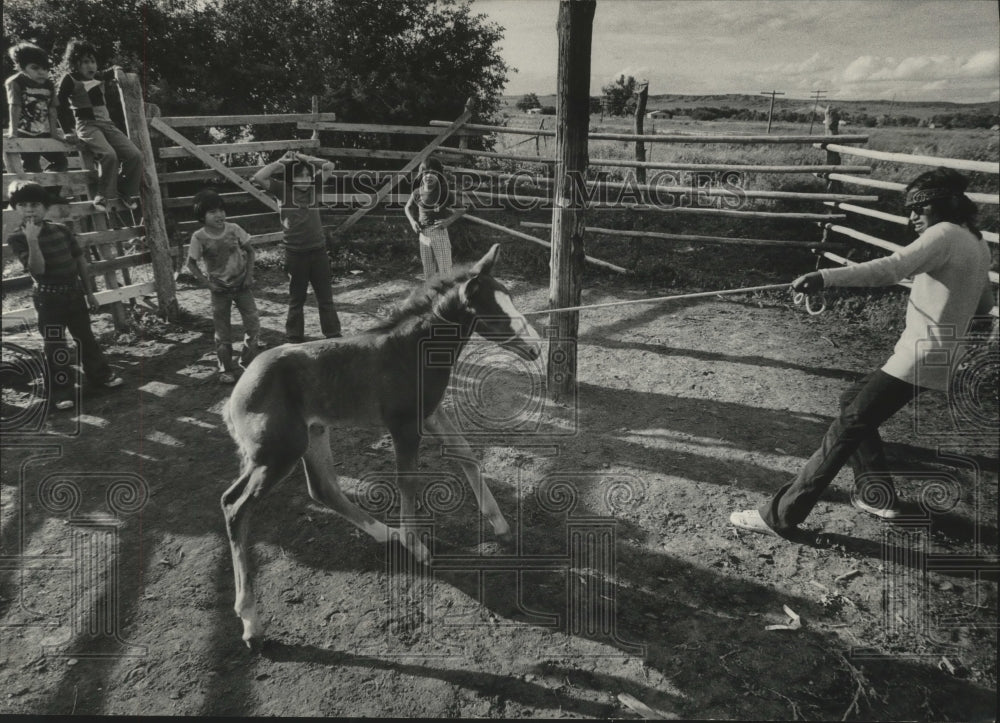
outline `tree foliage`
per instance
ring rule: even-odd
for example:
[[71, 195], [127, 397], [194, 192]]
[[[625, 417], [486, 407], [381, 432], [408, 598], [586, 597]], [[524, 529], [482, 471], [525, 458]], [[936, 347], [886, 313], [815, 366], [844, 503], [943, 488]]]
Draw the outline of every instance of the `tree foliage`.
[[535, 93], [527, 93], [518, 100], [515, 106], [519, 111], [524, 112], [533, 108], [539, 108], [541, 105], [537, 96]]
[[[6, 0], [3, 14], [5, 48], [21, 40], [34, 40], [58, 57], [72, 37], [90, 38], [102, 54], [101, 65], [119, 64], [143, 76], [150, 101], [159, 104], [165, 114], [220, 114], [304, 112], [309, 109], [311, 95], [320, 95], [322, 110], [336, 112], [343, 121], [371, 121], [424, 124], [433, 119], [449, 119], [460, 115], [469, 95], [477, 98], [477, 119], [490, 119], [499, 109], [501, 92], [510, 70], [498, 53], [503, 29], [471, 10], [469, 0], [439, 0], [431, 5], [423, 0], [73, 0]], [[13, 71], [5, 54], [5, 75]]]
[[610, 116], [625, 116], [634, 114], [636, 107], [636, 79], [632, 76], [620, 75], [618, 79], [602, 87], [602, 93], [606, 103], [605, 110]]

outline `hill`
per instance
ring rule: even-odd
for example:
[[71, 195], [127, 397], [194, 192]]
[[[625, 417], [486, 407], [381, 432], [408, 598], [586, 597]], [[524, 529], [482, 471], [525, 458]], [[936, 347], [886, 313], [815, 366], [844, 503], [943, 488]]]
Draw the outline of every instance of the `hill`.
[[[962, 103], [946, 102], [871, 100], [845, 100], [833, 99], [828, 102], [842, 111], [853, 113], [865, 113], [872, 116], [887, 114], [907, 115], [922, 119], [929, 119], [935, 115], [950, 113], [981, 114], [1000, 114], [1000, 102]], [[686, 110], [701, 107], [709, 107], [760, 110], [766, 111], [770, 103], [770, 96], [741, 94], [683, 95], [678, 94], [650, 95], [647, 104], [647, 111], [681, 108]], [[778, 96], [775, 100], [775, 111], [784, 110], [806, 113], [812, 109], [813, 101], [809, 99], [800, 99]], [[510, 95], [503, 98], [504, 107], [513, 108], [522, 95]], [[538, 97], [542, 105], [556, 105], [556, 96], [552, 94]]]

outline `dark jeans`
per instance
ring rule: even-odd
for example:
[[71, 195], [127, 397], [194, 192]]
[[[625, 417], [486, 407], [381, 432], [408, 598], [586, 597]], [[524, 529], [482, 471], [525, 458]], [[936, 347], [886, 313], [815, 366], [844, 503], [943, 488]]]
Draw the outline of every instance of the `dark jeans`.
[[41, 165], [41, 159], [44, 158], [50, 164], [46, 170], [53, 172], [64, 172], [68, 170], [68, 160], [66, 154], [61, 152], [40, 152], [36, 153], [26, 153], [20, 154], [24, 172], [29, 173], [38, 173], [42, 172]]
[[310, 283], [316, 297], [319, 310], [320, 324], [323, 335], [328, 338], [341, 335], [341, 325], [333, 300], [330, 264], [325, 247], [311, 251], [303, 252], [286, 251], [285, 271], [289, 276], [289, 304], [286, 322], [286, 339], [290, 342], [300, 342], [304, 340], [304, 307]]
[[91, 330], [89, 311], [82, 293], [78, 288], [59, 292], [35, 292], [33, 299], [38, 318], [38, 327], [43, 339], [47, 365], [46, 381], [52, 403], [72, 398], [76, 375], [72, 367], [73, 356], [67, 348], [65, 333], [67, 328], [78, 344], [81, 364], [88, 381], [100, 385], [113, 377], [113, 373]]
[[[890, 504], [894, 502], [895, 493], [878, 430], [880, 426], [925, 389], [897, 379], [879, 370], [852, 386], [842, 395], [840, 416], [829, 427], [820, 446], [792, 482], [784, 486], [766, 503], [759, 508], [760, 515], [770, 527], [780, 532], [789, 530], [806, 519], [821, 495], [844, 465], [850, 462], [855, 478], [855, 494]], [[866, 495], [865, 488], [872, 488]]]

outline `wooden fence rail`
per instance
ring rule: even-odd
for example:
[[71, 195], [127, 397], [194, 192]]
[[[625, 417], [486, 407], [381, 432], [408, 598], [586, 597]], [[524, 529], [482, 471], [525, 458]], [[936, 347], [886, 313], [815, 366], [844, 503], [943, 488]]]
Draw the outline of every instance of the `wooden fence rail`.
[[[590, 140], [617, 140], [629, 142], [640, 141], [647, 143], [718, 143], [741, 144], [815, 144], [817, 137], [809, 135], [724, 135], [648, 134], [592, 133], [587, 135]], [[547, 130], [476, 124], [466, 124], [465, 129], [497, 133], [555, 137], [555, 130]], [[868, 143], [868, 135], [838, 135], [838, 141], [845, 143]], [[448, 126], [448, 121], [432, 120], [430, 126]]]
[[[842, 154], [900, 163], [950, 168], [951, 169], [1000, 175], [1000, 163], [986, 162], [920, 155], [879, 151], [865, 148], [858, 148], [830, 143], [818, 143], [813, 146], [820, 149], [833, 151]], [[839, 141], [844, 137], [837, 136]]]
[[[853, 176], [837, 173], [831, 173], [826, 176], [829, 180], [850, 183], [857, 185], [885, 190], [903, 192], [905, 189], [905, 184], [866, 178], [860, 178]], [[996, 205], [1000, 204], [1000, 194], [994, 194], [971, 192], [965, 194], [975, 203]]]

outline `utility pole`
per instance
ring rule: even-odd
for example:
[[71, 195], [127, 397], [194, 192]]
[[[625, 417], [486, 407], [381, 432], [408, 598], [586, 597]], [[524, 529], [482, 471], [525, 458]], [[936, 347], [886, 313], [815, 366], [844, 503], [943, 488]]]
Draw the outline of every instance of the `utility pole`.
[[770, 105], [768, 115], [767, 135], [771, 130], [772, 118], [774, 105], [775, 95], [784, 95], [784, 93], [773, 90], [771, 91], [763, 91], [759, 94], [766, 95], [770, 95], [771, 97]]
[[814, 100], [814, 107], [810, 116], [810, 122], [809, 135], [811, 135], [815, 115], [819, 100], [823, 99], [823, 96], [828, 92], [825, 90], [815, 90], [811, 92]]

